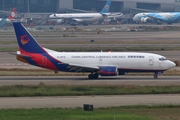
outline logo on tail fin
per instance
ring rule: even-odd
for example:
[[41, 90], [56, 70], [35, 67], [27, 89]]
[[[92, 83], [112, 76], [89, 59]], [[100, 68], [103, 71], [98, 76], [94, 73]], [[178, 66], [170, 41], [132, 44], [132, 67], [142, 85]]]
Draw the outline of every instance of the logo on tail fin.
[[109, 9], [109, 6], [107, 5], [106, 4], [105, 8], [108, 12]]
[[12, 12], [11, 15], [14, 19], [15, 16], [15, 12]]
[[26, 36], [28, 35], [22, 35], [24, 36], [20, 36], [21, 42], [23, 45], [27, 44], [30, 40], [31, 39]]
[[15, 18], [16, 12], [16, 8], [13, 8], [13, 9], [9, 17], [7, 18], [11, 20]]

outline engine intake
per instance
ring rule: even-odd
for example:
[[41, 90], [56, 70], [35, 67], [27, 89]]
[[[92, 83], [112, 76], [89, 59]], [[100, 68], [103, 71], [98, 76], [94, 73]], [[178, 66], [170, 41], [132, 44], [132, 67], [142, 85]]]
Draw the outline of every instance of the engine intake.
[[150, 21], [150, 18], [148, 17], [143, 17], [142, 19], [141, 17], [141, 22], [144, 22], [145, 23]]

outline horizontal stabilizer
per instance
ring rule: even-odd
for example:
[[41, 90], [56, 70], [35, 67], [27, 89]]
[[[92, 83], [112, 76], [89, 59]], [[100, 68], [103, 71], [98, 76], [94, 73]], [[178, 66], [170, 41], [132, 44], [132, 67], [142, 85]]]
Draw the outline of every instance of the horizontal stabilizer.
[[9, 53], [9, 54], [17, 56], [24, 58], [31, 58], [31, 56], [21, 54], [13, 53]]

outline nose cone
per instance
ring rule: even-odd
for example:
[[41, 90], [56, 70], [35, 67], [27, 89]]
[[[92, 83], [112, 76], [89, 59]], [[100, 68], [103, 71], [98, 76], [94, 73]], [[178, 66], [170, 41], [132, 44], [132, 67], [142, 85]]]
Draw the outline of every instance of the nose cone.
[[49, 18], [53, 18], [53, 15], [50, 15]]
[[56, 16], [56, 14], [52, 14], [48, 17], [51, 18], [55, 18]]
[[175, 67], [176, 65], [174, 62], [170, 61], [169, 62], [169, 69]]

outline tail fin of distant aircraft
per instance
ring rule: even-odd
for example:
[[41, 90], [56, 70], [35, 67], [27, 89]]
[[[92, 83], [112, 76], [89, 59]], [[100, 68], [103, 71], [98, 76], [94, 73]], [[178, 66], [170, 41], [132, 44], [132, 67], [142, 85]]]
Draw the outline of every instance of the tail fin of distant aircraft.
[[9, 17], [7, 18], [11, 20], [15, 18], [16, 12], [16, 8], [13, 8], [13, 9]]
[[108, 13], [110, 8], [111, 2], [113, 0], [107, 0], [107, 1], [105, 5], [101, 11], [100, 13]]
[[17, 41], [19, 46], [20, 51], [22, 54], [33, 53], [45, 53], [45, 51], [38, 43], [33, 37], [27, 30], [20, 22], [13, 22], [14, 27], [16, 36], [17, 37]]

